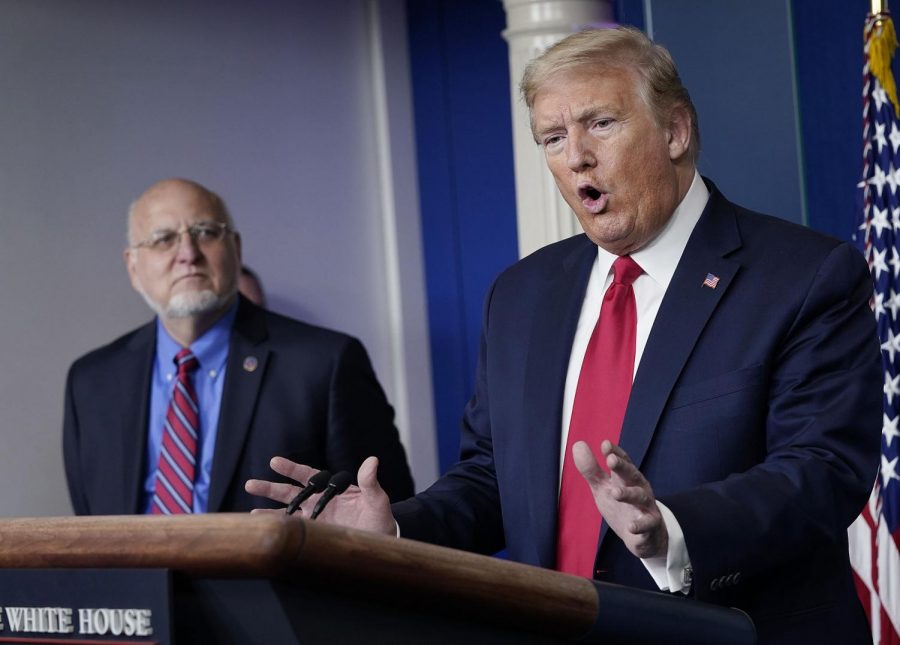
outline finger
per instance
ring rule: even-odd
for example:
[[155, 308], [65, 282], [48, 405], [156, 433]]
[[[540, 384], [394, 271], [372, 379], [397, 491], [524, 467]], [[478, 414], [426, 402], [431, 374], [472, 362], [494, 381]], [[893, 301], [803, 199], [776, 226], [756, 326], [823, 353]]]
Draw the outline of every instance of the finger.
[[604, 472], [587, 443], [583, 441], [579, 441], [574, 444], [572, 451], [573, 459], [577, 469], [589, 483], [598, 484], [607, 479], [608, 475]]
[[630, 486], [640, 486], [645, 485], [646, 481], [641, 473], [624, 452], [614, 446], [614, 450], [606, 456], [606, 464], [612, 474], [620, 479], [623, 484]]
[[361, 465], [358, 471], [357, 481], [362, 494], [369, 498], [375, 496], [384, 494], [377, 477], [377, 473], [379, 462], [378, 457], [369, 456]]
[[640, 558], [660, 557], [666, 554], [668, 547], [668, 534], [664, 523], [661, 517], [647, 514], [633, 520], [628, 528], [631, 538], [625, 541], [629, 543], [629, 550]]
[[629, 526], [628, 530], [632, 533], [637, 535], [654, 533], [660, 529], [662, 522], [660, 517], [649, 514], [643, 514], [643, 515], [636, 517]]
[[277, 473], [295, 481], [305, 484], [311, 476], [319, 472], [318, 470], [292, 461], [285, 458], [276, 456], [270, 460], [270, 467]]
[[608, 440], [604, 440], [601, 444], [601, 451], [603, 454], [607, 465], [612, 471], [614, 466], [624, 468], [629, 465], [636, 468], [628, 455], [621, 447], [613, 443]]
[[619, 445], [615, 444], [608, 440], [604, 440], [601, 444], [601, 450], [605, 456], [612, 454], [629, 462], [631, 461], [627, 453]]
[[376, 486], [380, 488], [377, 478], [377, 471], [379, 462], [377, 457], [371, 456], [363, 461], [358, 471], [357, 480], [360, 488], [364, 490], [372, 489]]
[[272, 515], [276, 515], [281, 517], [285, 516], [283, 509], [264, 509], [258, 508], [256, 509], [252, 509], [250, 512], [251, 515], [263, 515], [267, 514]]
[[655, 506], [655, 498], [648, 488], [640, 486], [630, 486], [622, 487], [620, 486], [613, 489], [612, 496], [616, 501], [634, 506], [642, 510], [649, 510]]
[[615, 444], [608, 440], [603, 440], [600, 447], [605, 464], [611, 474], [616, 474], [621, 477], [623, 470], [630, 461], [627, 456], [627, 453]]
[[253, 495], [264, 497], [279, 502], [287, 504], [297, 493], [300, 489], [292, 484], [271, 482], [263, 480], [251, 479], [245, 483], [245, 491]]

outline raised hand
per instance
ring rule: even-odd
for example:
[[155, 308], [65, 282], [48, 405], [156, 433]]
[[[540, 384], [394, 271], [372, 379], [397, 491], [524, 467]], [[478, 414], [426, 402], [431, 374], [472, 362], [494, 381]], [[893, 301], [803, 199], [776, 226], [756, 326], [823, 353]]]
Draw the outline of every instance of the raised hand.
[[[360, 486], [351, 486], [342, 494], [332, 499], [316, 520], [389, 535], [396, 535], [396, 525], [391, 511], [389, 498], [377, 481], [378, 458], [369, 456], [361, 465], [357, 477]], [[248, 493], [287, 504], [299, 493], [299, 487], [290, 484], [251, 479], [246, 482], [245, 489]], [[295, 481], [304, 482], [319, 471], [310, 467], [296, 463], [281, 457], [274, 457], [269, 463], [275, 472]], [[308, 518], [321, 494], [315, 494], [305, 501], [297, 512]], [[279, 509], [255, 509], [252, 513], [284, 513]]]
[[623, 541], [630, 552], [641, 558], [665, 556], [668, 548], [668, 533], [650, 484], [622, 449], [608, 441], [603, 441], [601, 445], [602, 454], [610, 471], [606, 472], [601, 467], [590, 448], [585, 442], [579, 441], [573, 447], [573, 456], [576, 467], [589, 484], [598, 508], [610, 527]]

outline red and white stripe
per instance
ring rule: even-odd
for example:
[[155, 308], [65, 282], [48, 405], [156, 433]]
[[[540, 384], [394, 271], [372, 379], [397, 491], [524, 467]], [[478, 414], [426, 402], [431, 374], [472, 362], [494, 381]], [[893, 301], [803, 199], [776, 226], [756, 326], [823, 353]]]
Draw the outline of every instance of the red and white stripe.
[[880, 510], [879, 482], [876, 486], [865, 509], [849, 529], [850, 555], [856, 586], [872, 627], [873, 643], [877, 645], [900, 645], [900, 545], [900, 530], [893, 535], [889, 533]]

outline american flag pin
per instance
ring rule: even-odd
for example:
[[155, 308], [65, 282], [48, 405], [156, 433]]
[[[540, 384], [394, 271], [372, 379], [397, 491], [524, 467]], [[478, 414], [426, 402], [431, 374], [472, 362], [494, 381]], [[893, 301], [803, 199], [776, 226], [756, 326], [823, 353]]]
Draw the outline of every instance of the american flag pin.
[[244, 359], [243, 364], [243, 369], [248, 372], [252, 372], [256, 370], [258, 366], [258, 361], [256, 357], [252, 356], [249, 356]]
[[720, 279], [719, 277], [709, 272], [701, 285], [715, 290]]

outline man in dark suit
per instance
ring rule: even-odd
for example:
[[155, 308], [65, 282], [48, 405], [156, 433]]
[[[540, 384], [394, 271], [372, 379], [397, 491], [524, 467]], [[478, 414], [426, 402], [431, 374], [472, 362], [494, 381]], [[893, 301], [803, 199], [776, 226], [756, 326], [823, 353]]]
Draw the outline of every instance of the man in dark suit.
[[[871, 308], [871, 280], [861, 255], [847, 244], [732, 204], [695, 170], [699, 141], [696, 113], [667, 51], [632, 29], [586, 31], [569, 37], [531, 63], [521, 84], [535, 136], [561, 193], [579, 218], [585, 234], [551, 245], [518, 262], [497, 278], [486, 300], [476, 388], [464, 414], [460, 462], [425, 492], [391, 507], [378, 486], [375, 460], [368, 460], [359, 471], [360, 486], [333, 503], [322, 518], [372, 530], [485, 553], [505, 547], [512, 559], [633, 587], [666, 591], [745, 610], [756, 622], [760, 643], [868, 642], [868, 631], [849, 568], [846, 530], [867, 499], [877, 468], [881, 402], [880, 360]], [[250, 481], [249, 491], [284, 502], [296, 491], [290, 485]], [[314, 470], [277, 458], [272, 467], [281, 474], [303, 482]]]
[[[355, 338], [268, 312], [237, 295], [241, 240], [221, 198], [194, 182], [177, 179], [156, 183], [133, 204], [129, 216], [129, 246], [123, 253], [132, 284], [157, 314], [156, 320], [77, 360], [70, 369], [65, 396], [64, 459], [73, 508], [77, 514], [107, 514], [245, 511], [258, 504], [242, 489], [245, 479], [263, 474], [271, 454], [287, 454], [322, 469], [356, 471], [367, 455], [376, 454], [387, 463], [386, 487], [392, 497], [399, 500], [413, 494], [412, 480], [390, 407], [372, 369], [366, 351]], [[182, 387], [173, 357], [187, 348], [197, 364], [184, 386], [192, 395], [188, 406], [169, 411], [174, 392]]]

